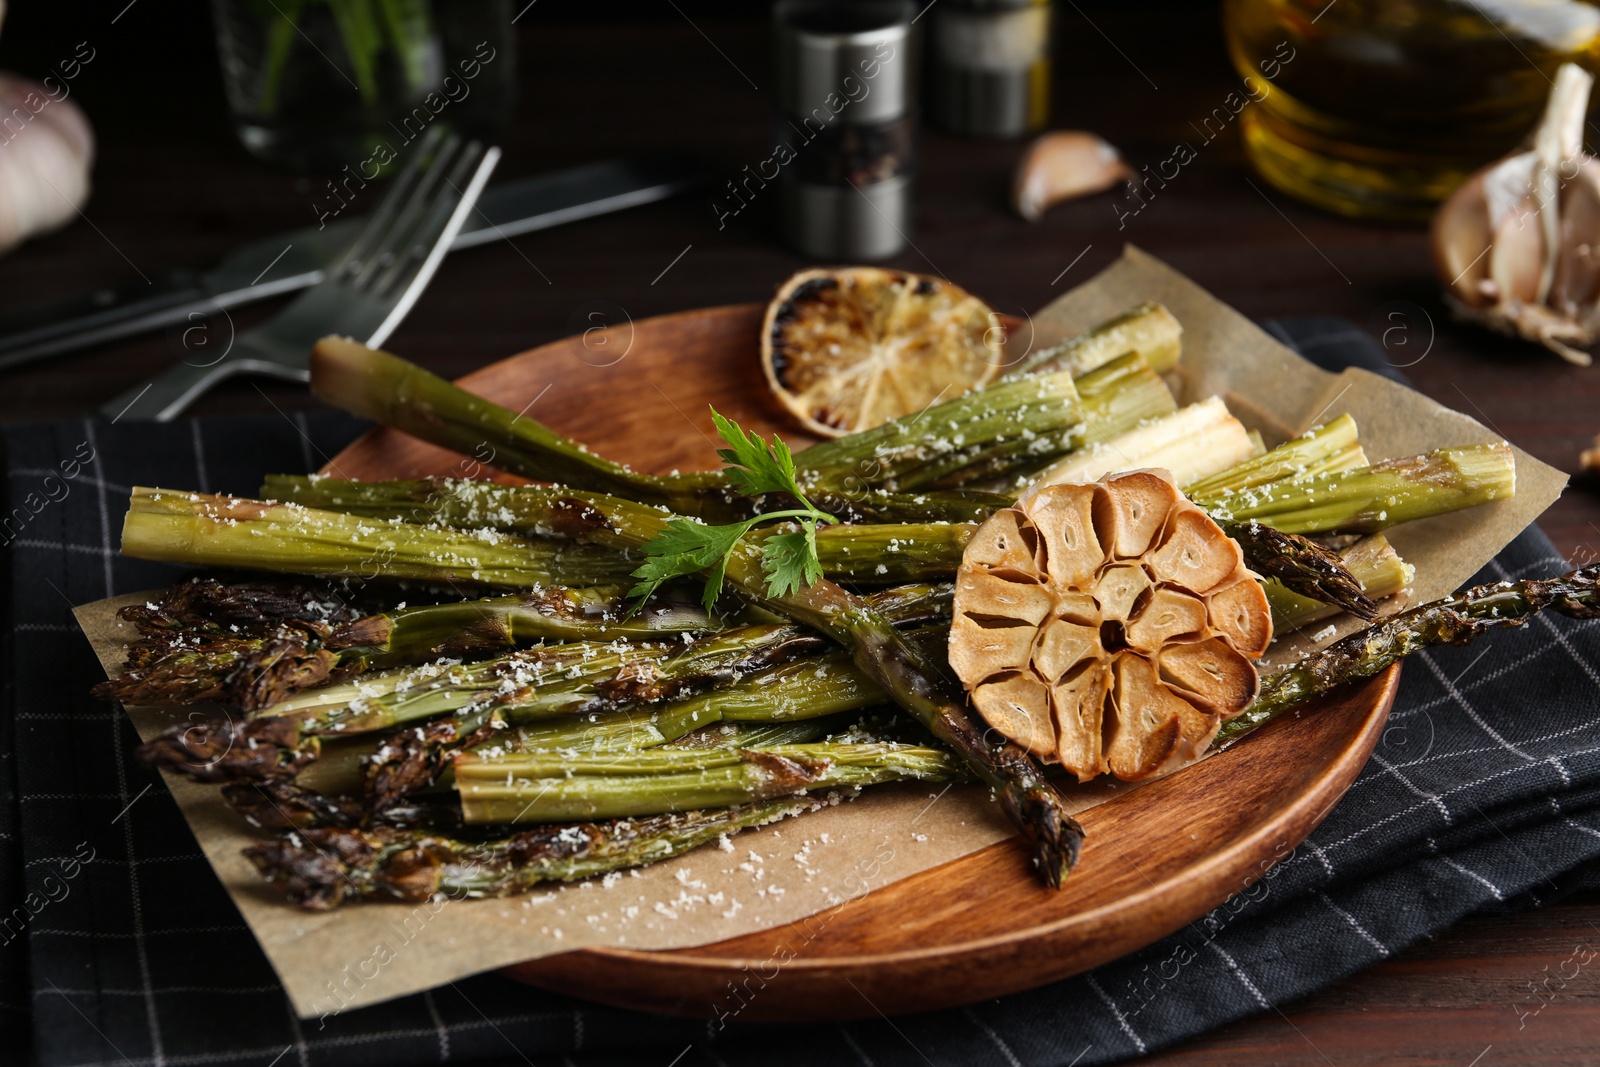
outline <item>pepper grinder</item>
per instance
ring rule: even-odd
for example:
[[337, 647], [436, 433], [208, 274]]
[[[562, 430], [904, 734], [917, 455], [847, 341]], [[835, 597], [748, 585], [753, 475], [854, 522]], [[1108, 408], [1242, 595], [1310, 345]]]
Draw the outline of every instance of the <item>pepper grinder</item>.
[[956, 134], [985, 137], [1014, 137], [1043, 128], [1048, 121], [1050, 76], [1050, 42], [1052, 13], [1049, 0], [942, 0], [931, 10], [930, 114], [940, 127]]
[[879, 260], [902, 252], [910, 240], [916, 160], [916, 101], [919, 59], [914, 7], [910, 0], [778, 0], [773, 17], [778, 112], [773, 159], [780, 166], [785, 240], [801, 253], [816, 259]]

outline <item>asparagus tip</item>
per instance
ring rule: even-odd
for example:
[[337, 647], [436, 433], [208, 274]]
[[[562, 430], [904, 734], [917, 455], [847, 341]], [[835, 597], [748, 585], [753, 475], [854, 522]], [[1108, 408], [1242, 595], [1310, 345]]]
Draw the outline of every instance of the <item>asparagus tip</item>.
[[135, 755], [145, 764], [210, 784], [290, 779], [318, 757], [319, 746], [316, 738], [301, 738], [298, 720], [281, 715], [239, 722], [224, 720], [180, 724], [140, 746]]
[[1023, 829], [1032, 848], [1034, 865], [1050, 889], [1059, 889], [1078, 860], [1084, 835], [1081, 825], [1062, 808], [1057, 797], [1045, 794], [1050, 792], [1048, 784], [1027, 789], [1004, 789], [999, 794], [1002, 805], [1013, 824]]
[[336, 907], [356, 890], [351, 878], [352, 870], [371, 862], [377, 851], [364, 835], [352, 831], [332, 830], [304, 830], [287, 838], [257, 843], [244, 849], [243, 853], [261, 875], [296, 905], [310, 911], [328, 911]]
[[1307, 537], [1282, 532], [1254, 520], [1226, 525], [1225, 530], [1239, 544], [1249, 566], [1263, 576], [1276, 579], [1293, 592], [1343, 609], [1365, 621], [1377, 618], [1378, 606], [1346, 566], [1340, 556]]
[[222, 793], [231, 806], [251, 825], [259, 829], [274, 831], [300, 830], [323, 826], [354, 827], [363, 821], [366, 813], [354, 798], [325, 795], [303, 788], [283, 778], [259, 782], [235, 781], [223, 786]]
[[375, 755], [367, 757], [363, 769], [363, 793], [372, 813], [380, 817], [406, 803], [412, 795], [434, 784], [456, 753], [489, 740], [502, 726], [498, 720], [463, 719], [451, 716], [400, 731], [381, 745]]

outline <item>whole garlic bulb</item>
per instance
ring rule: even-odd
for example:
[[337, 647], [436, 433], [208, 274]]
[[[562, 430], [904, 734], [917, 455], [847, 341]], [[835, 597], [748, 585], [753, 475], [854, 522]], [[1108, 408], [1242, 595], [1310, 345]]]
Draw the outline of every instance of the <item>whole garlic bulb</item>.
[[1501, 332], [1537, 342], [1575, 364], [1589, 365], [1592, 357], [1581, 348], [1600, 342], [1600, 161], [1583, 152], [1583, 132], [1593, 76], [1571, 63], [1559, 70], [1531, 151], [1518, 152], [1475, 174], [1444, 202], [1434, 221], [1432, 235], [1434, 260], [1450, 304], [1462, 316]]
[[51, 231], [73, 219], [90, 192], [89, 174], [94, 148], [92, 129], [80, 108], [68, 98], [53, 99], [43, 86], [14, 74], [0, 71], [0, 115], [8, 118], [0, 131], [0, 252], [6, 252], [29, 237]]

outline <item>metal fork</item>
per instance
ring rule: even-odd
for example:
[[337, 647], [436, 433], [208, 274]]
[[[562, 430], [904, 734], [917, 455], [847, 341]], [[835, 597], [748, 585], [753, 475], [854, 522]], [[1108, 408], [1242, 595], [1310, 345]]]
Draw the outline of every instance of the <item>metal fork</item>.
[[187, 361], [102, 406], [100, 412], [110, 419], [171, 420], [219, 380], [247, 373], [301, 381], [309, 380], [309, 354], [315, 341], [332, 332], [354, 337], [373, 347], [381, 345], [404, 318], [431, 278], [474, 205], [500, 156], [500, 149], [469, 142], [434, 127], [420, 140], [363, 232], [319, 284], [306, 291], [271, 320], [237, 335], [222, 355], [202, 363]]

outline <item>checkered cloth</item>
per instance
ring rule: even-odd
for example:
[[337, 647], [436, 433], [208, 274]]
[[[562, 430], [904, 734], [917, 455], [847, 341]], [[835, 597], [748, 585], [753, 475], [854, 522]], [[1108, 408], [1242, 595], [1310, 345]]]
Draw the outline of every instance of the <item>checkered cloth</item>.
[[[1600, 625], [1545, 618], [1472, 647], [1425, 652], [1408, 664], [1391, 724], [1367, 769], [1315, 834], [1258, 884], [1176, 935], [1098, 971], [1024, 994], [924, 1016], [785, 1029], [658, 1018], [590, 1005], [487, 975], [319, 1022], [296, 1020], [266, 961], [207, 865], [159, 778], [128, 758], [137, 738], [121, 710], [87, 695], [102, 673], [68, 614], [72, 605], [163, 584], [175, 570], [117, 556], [118, 521], [132, 483], [253, 493], [264, 471], [315, 469], [359, 430], [342, 416], [272, 417], [117, 427], [85, 420], [5, 429], [11, 628], [0, 744], [0, 1059], [18, 1063], [26, 1046], [41, 1065], [264, 1065], [498, 1063], [624, 1064], [1090, 1065], [1128, 1058], [1313, 992], [1475, 912], [1540, 904], [1600, 877]], [[1378, 349], [1345, 322], [1275, 323], [1277, 334], [1323, 364], [1382, 366]], [[1567, 566], [1536, 529], [1520, 536], [1477, 581], [1552, 575]]]

